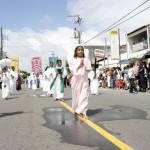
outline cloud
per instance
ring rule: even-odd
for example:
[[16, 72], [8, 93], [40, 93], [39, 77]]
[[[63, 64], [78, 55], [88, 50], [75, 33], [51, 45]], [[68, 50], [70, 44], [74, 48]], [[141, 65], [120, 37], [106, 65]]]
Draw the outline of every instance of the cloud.
[[[84, 27], [85, 30], [90, 30], [88, 29], [94, 30], [100, 32], [107, 28], [107, 27], [111, 25], [115, 22], [121, 18], [129, 12], [134, 9], [138, 6], [144, 2], [144, 0], [125, 0], [127, 1], [122, 0], [118, 1], [119, 0], [104, 0], [106, 1], [98, 0], [94, 0], [96, 1], [90, 0], [73, 0], [68, 2], [67, 7], [68, 13], [73, 15], [75, 14], [80, 16], [84, 21], [82, 25], [82, 29]], [[144, 12], [140, 14], [116, 28], [119, 28], [124, 31], [129, 32], [133, 30], [142, 26], [150, 23], [149, 19], [150, 17], [150, 9], [149, 9]], [[135, 11], [132, 15], [136, 13], [149, 6], [150, 4], [150, 2], [149, 2], [145, 4], [137, 11]], [[108, 32], [105, 36], [109, 37], [109, 36]], [[82, 39], [85, 41], [87, 40]]]
[[62, 59], [66, 59], [64, 58], [67, 57], [68, 52], [71, 51], [73, 45], [75, 40], [72, 40], [71, 36], [73, 32], [73, 30], [68, 28], [59, 28], [56, 30], [47, 30], [39, 32], [36, 32], [29, 28], [25, 28], [21, 30], [16, 32], [15, 32], [9, 29], [5, 29], [4, 32], [4, 34], [8, 37], [6, 41], [5, 39], [4, 49], [8, 54], [9, 57], [14, 56], [18, 56], [20, 59], [20, 69], [25, 70], [23, 69], [30, 71], [31, 69], [31, 57], [37, 56], [41, 56], [44, 61], [47, 61], [47, 62], [43, 62], [48, 64], [48, 59], [48, 57], [52, 55], [47, 52], [50, 51], [54, 51], [54, 55], [57, 56]]

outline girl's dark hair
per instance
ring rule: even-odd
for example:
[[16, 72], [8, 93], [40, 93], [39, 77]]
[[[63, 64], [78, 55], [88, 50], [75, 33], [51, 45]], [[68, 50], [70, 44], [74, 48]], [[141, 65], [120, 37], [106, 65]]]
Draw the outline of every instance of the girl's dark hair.
[[[84, 47], [80, 45], [80, 46], [77, 46], [74, 51], [74, 58], [77, 58], [77, 51], [79, 47], [81, 47], [83, 50], [84, 53]], [[83, 59], [85, 57], [83, 52]]]

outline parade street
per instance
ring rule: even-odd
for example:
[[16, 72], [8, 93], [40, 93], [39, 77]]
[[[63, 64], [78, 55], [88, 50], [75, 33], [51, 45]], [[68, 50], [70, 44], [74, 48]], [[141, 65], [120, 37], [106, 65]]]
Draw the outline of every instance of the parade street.
[[150, 134], [150, 108], [149, 110], [150, 103], [149, 92], [145, 93], [131, 94], [125, 90], [121, 90], [99, 89], [100, 95], [98, 96], [94, 95], [90, 95], [88, 112], [89, 120], [80, 117], [75, 117], [71, 111], [71, 91], [69, 87], [65, 89], [65, 102], [54, 101], [53, 98], [45, 96], [41, 89], [34, 91], [23, 85], [23, 89], [15, 94], [16, 95], [9, 96], [8, 100], [0, 99], [0, 150], [71, 150], [111, 150], [126, 149], [145, 150], [149, 150], [150, 144], [149, 140]]

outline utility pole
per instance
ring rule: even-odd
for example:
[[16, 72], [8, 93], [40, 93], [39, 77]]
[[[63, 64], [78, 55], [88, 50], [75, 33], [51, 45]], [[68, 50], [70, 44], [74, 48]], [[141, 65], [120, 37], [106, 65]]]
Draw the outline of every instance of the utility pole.
[[[121, 53], [120, 48], [121, 50], [120, 41], [120, 29], [118, 27], [118, 32], [119, 44], [119, 63], [121, 60]], [[120, 69], [121, 67], [121, 62], [120, 64]]]
[[2, 61], [3, 57], [3, 37], [2, 30], [2, 26], [1, 28], [1, 52], [0, 53], [1, 53], [0, 57], [1, 56], [0, 58]]
[[[107, 38], [105, 38], [105, 45], [104, 58], [104, 68], [106, 66], [105, 59], [106, 59], [107, 47]], [[107, 58], [108, 60], [108, 55]]]
[[82, 18], [81, 19], [79, 15], [70, 15], [67, 17], [77, 17], [77, 21], [74, 22], [78, 25], [76, 26], [78, 27], [74, 28], [74, 38], [77, 39], [78, 39], [78, 44], [81, 44], [81, 28], [80, 30]]

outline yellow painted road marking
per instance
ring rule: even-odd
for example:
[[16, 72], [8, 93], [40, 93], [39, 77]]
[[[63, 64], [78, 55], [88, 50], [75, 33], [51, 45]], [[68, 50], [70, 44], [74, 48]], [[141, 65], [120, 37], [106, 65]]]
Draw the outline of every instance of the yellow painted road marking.
[[[87, 119], [82, 117], [83, 116], [77, 115], [78, 117], [79, 118], [87, 124], [96, 131], [110, 141], [115, 145], [121, 149], [122, 150], [135, 150], [129, 146], [118, 139], [106, 131], [102, 128], [91, 121]], [[74, 113], [73, 109], [68, 105], [64, 102], [60, 101], [59, 102], [71, 112]]]

